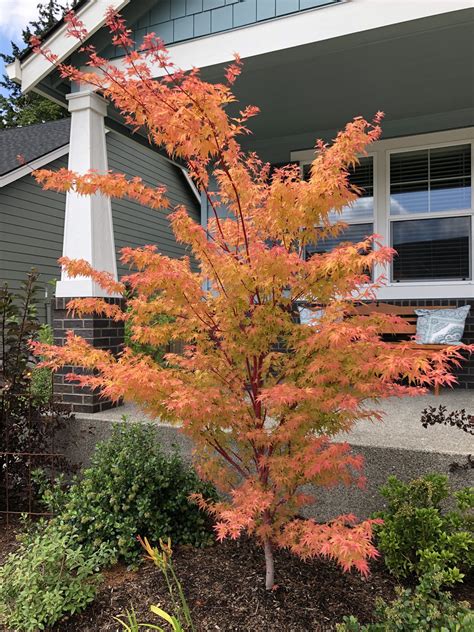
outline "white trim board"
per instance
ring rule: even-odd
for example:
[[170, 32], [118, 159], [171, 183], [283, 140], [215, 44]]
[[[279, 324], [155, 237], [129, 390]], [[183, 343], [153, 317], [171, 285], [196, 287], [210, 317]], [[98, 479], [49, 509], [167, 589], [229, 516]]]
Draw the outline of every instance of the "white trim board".
[[[201, 68], [232, 61], [236, 51], [243, 59], [264, 54], [354, 34], [447, 13], [473, 8], [473, 0], [345, 0], [344, 2], [320, 7], [264, 21], [180, 43], [169, 45], [170, 59], [179, 67], [186, 71], [196, 66]], [[155, 77], [161, 77], [165, 72], [157, 64], [150, 69]], [[119, 68], [123, 66], [123, 58], [118, 58], [111, 63]]]

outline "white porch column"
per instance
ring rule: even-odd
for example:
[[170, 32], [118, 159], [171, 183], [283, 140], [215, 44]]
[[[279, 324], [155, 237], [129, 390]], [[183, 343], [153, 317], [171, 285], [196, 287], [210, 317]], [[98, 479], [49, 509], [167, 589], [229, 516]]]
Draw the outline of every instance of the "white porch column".
[[[75, 259], [85, 259], [97, 270], [110, 272], [117, 280], [117, 271], [111, 205], [110, 198], [98, 194], [81, 196], [73, 192], [68, 192], [66, 200], [66, 204], [63, 249], [63, 256]], [[106, 173], [108, 168], [104, 120], [107, 108], [107, 101], [92, 91], [88, 90], [67, 95], [71, 117], [69, 156], [68, 168], [80, 174], [92, 169], [100, 173]], [[80, 277], [72, 279], [63, 270], [61, 278], [56, 287], [56, 297], [105, 297], [110, 296], [91, 279]]]

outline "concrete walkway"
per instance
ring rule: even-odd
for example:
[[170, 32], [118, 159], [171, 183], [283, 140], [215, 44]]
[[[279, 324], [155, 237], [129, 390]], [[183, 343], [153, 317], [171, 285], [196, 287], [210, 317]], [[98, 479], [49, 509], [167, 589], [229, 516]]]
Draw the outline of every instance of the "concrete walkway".
[[[360, 421], [350, 433], [341, 433], [340, 438], [356, 446], [366, 446], [425, 451], [438, 453], [463, 455], [474, 454], [474, 436], [452, 427], [434, 426], [424, 429], [420, 423], [421, 411], [428, 406], [445, 405], [449, 411], [463, 409], [474, 415], [474, 391], [445, 389], [437, 398], [432, 394], [411, 398], [391, 398], [383, 402], [380, 408], [384, 414], [384, 422], [372, 422]], [[117, 408], [92, 415], [78, 414], [76, 418], [97, 422], [119, 422], [125, 415], [129, 421], [142, 421], [148, 419], [134, 404], [126, 404]]]
[[[434, 472], [447, 474], [454, 490], [474, 483], [474, 470], [462, 467], [452, 471], [452, 463], [466, 465], [466, 455], [474, 453], [474, 437], [456, 428], [439, 426], [425, 429], [420, 424], [421, 411], [427, 406], [445, 405], [449, 411], [465, 408], [468, 413], [474, 413], [474, 391], [454, 391], [445, 389], [439, 397], [428, 395], [416, 398], [392, 399], [384, 401], [382, 407], [386, 419], [382, 422], [360, 422], [351, 433], [340, 434], [340, 440], [350, 442], [355, 452], [364, 458], [364, 473], [367, 479], [366, 489], [342, 485], [332, 488], [315, 490], [317, 502], [306, 509], [305, 514], [322, 521], [329, 520], [342, 513], [353, 513], [361, 518], [367, 517], [384, 507], [385, 501], [378, 491], [391, 474], [407, 481]], [[119, 408], [93, 415], [78, 415], [65, 434], [65, 452], [72, 462], [87, 464], [97, 442], [106, 438], [110, 434], [112, 422], [120, 421], [124, 415], [131, 421], [143, 421], [148, 418], [133, 405], [127, 404]], [[156, 437], [165, 451], [175, 444], [186, 459], [191, 457], [192, 443], [175, 427], [156, 421]]]

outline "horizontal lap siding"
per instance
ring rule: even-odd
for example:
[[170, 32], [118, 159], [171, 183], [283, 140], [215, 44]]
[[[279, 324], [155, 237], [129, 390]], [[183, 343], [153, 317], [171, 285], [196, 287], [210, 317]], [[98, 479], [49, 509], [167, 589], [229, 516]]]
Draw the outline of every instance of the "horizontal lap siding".
[[135, 247], [155, 243], [162, 254], [173, 257], [182, 257], [185, 253], [184, 247], [176, 243], [169, 222], [169, 215], [177, 204], [183, 204], [194, 219], [200, 222], [200, 209], [197, 199], [192, 193], [180, 169], [152, 150], [130, 139], [124, 137], [112, 131], [107, 136], [107, 149], [110, 169], [131, 176], [140, 176], [148, 186], [164, 185], [167, 190], [167, 196], [170, 202], [170, 210], [153, 210], [128, 200], [112, 200], [115, 238], [118, 255], [119, 274], [125, 274], [129, 271], [119, 263], [119, 250], [126, 246]]
[[[65, 195], [49, 191], [43, 191], [31, 176], [26, 176], [0, 189], [0, 278], [2, 283], [7, 282], [14, 289], [18, 289], [21, 282], [32, 267], [38, 268], [41, 283], [45, 285], [52, 279], [59, 278], [60, 273], [57, 259], [61, 256], [64, 224]], [[180, 170], [155, 152], [130, 139], [113, 132], [108, 132], [107, 139], [110, 169], [132, 176], [141, 176], [148, 185], [166, 185], [171, 205], [184, 204], [196, 221], [200, 221], [200, 211], [199, 206]], [[125, 246], [137, 247], [147, 244], [156, 244], [160, 252], [171, 257], [180, 257], [185, 253], [184, 248], [176, 243], [169, 225], [168, 212], [151, 210], [136, 203], [125, 200], [112, 200], [115, 241], [118, 261], [120, 249]], [[67, 166], [67, 156], [47, 165], [53, 170]], [[129, 271], [119, 265], [119, 275]]]
[[[40, 274], [40, 282], [44, 287], [50, 280], [59, 278], [59, 268], [56, 260], [61, 256], [62, 248], [65, 201], [65, 195], [50, 191], [43, 191], [30, 174], [0, 189], [0, 277], [2, 283], [7, 282], [12, 289], [17, 289], [33, 266]], [[46, 166], [54, 170], [67, 166], [67, 155]], [[40, 317], [44, 318], [44, 309], [40, 308]], [[51, 287], [49, 294], [53, 293]]]

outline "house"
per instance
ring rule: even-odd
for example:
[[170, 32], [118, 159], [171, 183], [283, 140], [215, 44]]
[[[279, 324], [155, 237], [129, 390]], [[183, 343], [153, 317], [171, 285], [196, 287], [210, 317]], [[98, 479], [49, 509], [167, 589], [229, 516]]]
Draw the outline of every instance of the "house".
[[[258, 104], [262, 114], [252, 122], [253, 135], [245, 139], [245, 149], [254, 150], [271, 163], [299, 162], [303, 170], [313, 155], [315, 138], [331, 139], [356, 114], [371, 118], [377, 110], [384, 110], [383, 136], [353, 174], [354, 181], [366, 190], [361, 200], [344, 214], [349, 226], [343, 240], [355, 240], [374, 232], [398, 251], [379, 299], [406, 305], [474, 305], [472, 160], [474, 141], [474, 5], [470, 0], [234, 0], [83, 0], [76, 9], [98, 51], [119, 67], [122, 62], [122, 51], [110, 44], [110, 38], [103, 26], [105, 8], [112, 4], [130, 24], [138, 44], [147, 32], [156, 32], [169, 47], [173, 59], [181, 68], [201, 67], [204, 78], [217, 81], [236, 50], [243, 57], [245, 69], [235, 88], [242, 103]], [[72, 91], [45, 59], [28, 52], [8, 68], [10, 76], [22, 85], [24, 91], [34, 90], [70, 109], [69, 166], [77, 170], [112, 168], [129, 173], [142, 168], [138, 154], [152, 151], [139, 133], [132, 134], [113, 107], [91, 91]], [[68, 195], [65, 204], [64, 255], [88, 258], [96, 267], [116, 273], [115, 243], [138, 243], [127, 236], [122, 217], [107, 200]], [[79, 66], [85, 62], [76, 40], [66, 37], [64, 23], [57, 24], [45, 37], [45, 44], [58, 58]], [[57, 298], [101, 294], [91, 281], [63, 278], [57, 285]], [[459, 375], [462, 386], [474, 388], [474, 365], [467, 363]], [[120, 161], [118, 145], [136, 148], [135, 158]], [[473, 320], [467, 323], [465, 340], [474, 341]], [[208, 220], [205, 200], [200, 205], [201, 222]], [[161, 173], [153, 173], [154, 182], [159, 182]]]
[[[30, 268], [35, 267], [40, 274], [39, 279], [47, 294], [53, 295], [53, 288], [50, 282], [60, 278], [60, 270], [57, 260], [62, 255], [66, 196], [55, 192], [42, 190], [31, 175], [32, 170], [39, 168], [56, 169], [67, 167], [71, 118], [61, 120], [0, 131], [0, 278], [13, 289], [18, 289]], [[183, 203], [198, 221], [200, 217], [200, 199], [196, 190], [186, 178], [181, 168], [155, 151], [137, 137], [130, 138], [111, 130], [106, 130], [106, 144], [109, 168], [132, 175], [139, 175], [150, 184], [161, 182], [167, 186], [170, 199], [174, 204]], [[113, 235], [119, 274], [127, 274], [127, 269], [119, 262], [119, 250], [126, 245], [138, 246], [150, 243], [156, 244], [162, 253], [178, 257], [184, 255], [184, 248], [175, 241], [164, 211], [157, 212], [127, 200], [112, 200]]]

